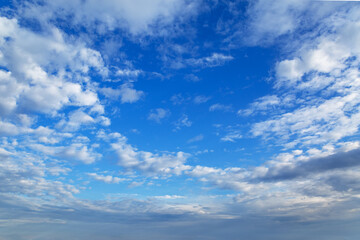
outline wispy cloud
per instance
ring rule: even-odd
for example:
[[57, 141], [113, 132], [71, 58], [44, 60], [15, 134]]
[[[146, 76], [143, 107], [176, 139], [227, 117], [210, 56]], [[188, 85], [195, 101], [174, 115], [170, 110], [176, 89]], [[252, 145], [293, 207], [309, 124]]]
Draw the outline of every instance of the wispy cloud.
[[192, 143], [196, 142], [201, 141], [205, 138], [204, 137], [201, 133], [200, 135], [198, 135], [188, 140], [187, 143]]
[[171, 113], [167, 110], [162, 108], [156, 108], [158, 109], [151, 110], [151, 111], [148, 116], [148, 120], [150, 120], [154, 121], [158, 123], [160, 123], [162, 120], [163, 119], [169, 116], [170, 114]]
[[214, 53], [210, 56], [201, 58], [195, 58], [187, 59], [186, 62], [189, 65], [195, 67], [215, 67], [220, 66], [224, 64], [229, 61], [233, 60], [233, 57], [229, 55], [225, 55], [221, 53]]
[[232, 107], [230, 105], [226, 105], [217, 103], [215, 104], [214, 104], [209, 107], [209, 111], [211, 112], [218, 111], [222, 111], [227, 112], [232, 111]]

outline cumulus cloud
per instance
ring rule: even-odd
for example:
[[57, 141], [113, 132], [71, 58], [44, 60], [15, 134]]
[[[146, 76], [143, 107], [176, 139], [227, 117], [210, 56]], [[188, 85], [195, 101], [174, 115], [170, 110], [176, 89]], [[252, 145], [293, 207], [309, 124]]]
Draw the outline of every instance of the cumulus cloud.
[[[24, 195], [30, 197], [38, 197], [51, 196], [58, 200], [72, 198], [74, 193], [75, 194], [79, 192], [79, 190], [73, 186], [57, 181], [47, 179], [46, 175], [50, 173], [55, 176], [59, 174], [65, 174], [70, 170], [61, 166], [60, 166], [55, 163], [45, 162], [42, 158], [36, 157], [33, 154], [19, 151], [17, 152], [10, 152], [0, 148], [0, 180], [2, 187], [0, 191], [2, 195], [7, 194]], [[40, 203], [34, 203], [34, 207]], [[16, 198], [12, 197], [14, 201]]]
[[79, 161], [85, 164], [89, 164], [93, 163], [101, 156], [100, 154], [95, 152], [93, 148], [89, 148], [85, 144], [81, 143], [74, 143], [68, 146], [48, 146], [40, 144], [31, 144], [30, 147], [35, 150], [40, 152], [46, 155], [55, 157], [60, 159], [72, 161]]
[[345, 17], [340, 11], [323, 20], [319, 28], [321, 31], [331, 28], [331, 32], [304, 39], [302, 48], [295, 52], [293, 58], [282, 60], [277, 64], [276, 71], [275, 89], [291, 91], [289, 93], [279, 95], [270, 99], [260, 99], [253, 103], [249, 109], [239, 111], [240, 114], [247, 115], [251, 114], [255, 111], [262, 111], [276, 107], [277, 111], [272, 118], [252, 125], [252, 133], [256, 136], [261, 136], [265, 139], [272, 139], [276, 137], [281, 139], [280, 143], [288, 147], [303, 145], [322, 144], [328, 142], [337, 142], [346, 137], [354, 134], [358, 131], [360, 123], [357, 119], [359, 119], [359, 72], [357, 67], [360, 50], [355, 43], [360, 36], [358, 12], [359, 8], [354, 6]]
[[124, 83], [118, 89], [108, 88], [103, 88], [99, 90], [106, 96], [113, 99], [117, 99], [120, 98], [122, 104], [123, 103], [132, 103], [136, 102], [141, 99], [145, 92], [137, 90], [133, 88], [133, 84], [129, 83]]
[[198, 178], [200, 181], [222, 189], [231, 189], [239, 191], [248, 192], [252, 191], [255, 188], [259, 188], [261, 184], [256, 185], [247, 183], [245, 178], [246, 174], [246, 170], [239, 168], [228, 168], [224, 169], [211, 167], [199, 166], [194, 167], [186, 173], [190, 176]]
[[126, 179], [112, 176], [110, 175], [100, 175], [96, 173], [88, 173], [88, 177], [89, 176], [96, 180], [104, 182], [108, 184], [117, 184], [121, 182], [126, 181]]
[[141, 151], [127, 143], [127, 139], [123, 136], [117, 137], [117, 142], [111, 144], [112, 148], [116, 153], [118, 162], [118, 164], [126, 169], [131, 170], [136, 170], [144, 173], [150, 175], [173, 175], [171, 174], [180, 175], [185, 170], [189, 169], [191, 167], [185, 165], [186, 159], [190, 156], [184, 152], [172, 153], [167, 153], [159, 154], [143, 151]]
[[161, 108], [156, 108], [158, 109], [151, 110], [149, 114], [147, 119], [150, 120], [154, 121], [158, 123], [160, 123], [162, 120], [163, 119], [169, 116], [170, 114], [169, 110], [168, 110]]
[[[92, 106], [98, 102], [97, 95], [91, 87], [85, 88], [81, 80], [73, 81], [79, 78], [79, 74], [87, 74], [90, 68], [95, 69], [100, 74], [106, 74], [106, 69], [100, 55], [97, 51], [85, 47], [80, 44], [67, 42], [64, 34], [59, 30], [54, 28], [48, 33], [35, 33], [18, 25], [17, 20], [0, 17], [1, 25], [7, 26], [1, 29], [0, 39], [1, 49], [1, 56], [0, 63], [7, 70], [1, 70], [0, 77], [0, 85], [1, 97], [0, 114], [4, 114], [8, 115], [16, 111], [20, 111], [26, 113], [32, 112], [39, 113], [55, 113], [66, 106]], [[27, 38], [27, 42], [22, 40]], [[12, 39], [8, 42], [6, 39]]]
[[21, 127], [19, 127], [11, 123], [7, 122], [0, 121], [0, 136], [13, 136], [18, 134], [23, 131], [21, 131]]
[[63, 130], [64, 131], [77, 131], [81, 126], [82, 125], [90, 124], [95, 122], [95, 120], [89, 115], [80, 110], [79, 110], [69, 113], [69, 120], [67, 121], [62, 120], [57, 124], [57, 128], [59, 128]]
[[[74, 198], [80, 185], [77, 179], [64, 178], [72, 169], [62, 166], [79, 162], [90, 165], [103, 157], [95, 150], [103, 148], [104, 153], [110, 147], [117, 164], [128, 175], [141, 175], [155, 179], [167, 178], [174, 175], [202, 182], [207, 186], [202, 191], [213, 187], [232, 190], [236, 193], [223, 205], [217, 201], [213, 218], [224, 217], [244, 216], [244, 208], [253, 215], [302, 220], [310, 220], [332, 216], [347, 216], [357, 211], [359, 190], [359, 142], [341, 142], [345, 137], [357, 135], [360, 123], [359, 66], [359, 7], [332, 15], [316, 28], [316, 34], [302, 37], [302, 47], [275, 64], [274, 93], [257, 99], [245, 109], [238, 111], [241, 116], [254, 116], [261, 113], [260, 120], [250, 128], [253, 136], [263, 138], [281, 146], [284, 153], [276, 155], [261, 166], [244, 168], [230, 167], [191, 166], [188, 162], [190, 155], [183, 152], [156, 152], [144, 151], [130, 144], [123, 135], [100, 130], [96, 136], [103, 141], [99, 145], [92, 138], [94, 131], [88, 131], [86, 136], [79, 136], [79, 129], [95, 129], [95, 123], [105, 127], [110, 125], [110, 119], [104, 116], [105, 111], [96, 90], [111, 99], [119, 99], [123, 103], [135, 103], [145, 96], [143, 92], [135, 89], [133, 83], [124, 83], [117, 88], [102, 88], [92, 77], [106, 77], [109, 71], [99, 52], [89, 47], [75, 36], [69, 36], [50, 24], [61, 24], [53, 19], [69, 18], [71, 30], [82, 27], [99, 32], [127, 29], [132, 35], [150, 34], [163, 35], [171, 24], [178, 24], [189, 15], [182, 13], [195, 8], [197, 2], [156, 0], [150, 3], [142, 0], [131, 2], [106, 0], [100, 5], [94, 1], [56, 1], [37, 4], [28, 3], [20, 15], [39, 19], [44, 30], [35, 32], [21, 25], [16, 19], [0, 18], [0, 132], [1, 139], [0, 158], [0, 208], [27, 212], [24, 216], [49, 216], [53, 222], [61, 215], [61, 219], [72, 220], [82, 218], [87, 220], [108, 219], [117, 222], [131, 216], [169, 218], [169, 214], [210, 214], [214, 208], [198, 204], [198, 199], [189, 199], [195, 204], [153, 204], [153, 200], [87, 201]], [[274, 2], [258, 1], [249, 4], [248, 13], [251, 17], [253, 32], [249, 39], [252, 44], [268, 42], [293, 32], [302, 25], [303, 18], [298, 18], [309, 5], [308, 1], [281, 1]], [[183, 66], [200, 68], [221, 66], [235, 58], [230, 55], [215, 53], [203, 57], [193, 58], [182, 61]], [[128, 180], [96, 169], [86, 177], [109, 184], [115, 184]], [[150, 111], [148, 119], [159, 123], [170, 115], [169, 110], [158, 108]], [[133, 68], [117, 69], [113, 75], [122, 78], [137, 78], [142, 72]], [[185, 113], [174, 123], [176, 130], [193, 125]], [[227, 133], [221, 140], [233, 142], [243, 137], [242, 132], [235, 130]], [[210, 105], [209, 111], [232, 111], [231, 106], [219, 104]], [[184, 100], [198, 104], [206, 102], [211, 98], [201, 95]], [[156, 200], [182, 199], [181, 195], [154, 196]], [[56, 120], [58, 126], [40, 126], [48, 123], [48, 116]], [[144, 184], [146, 180], [138, 178], [133, 181], [132, 186]], [[204, 140], [201, 134], [189, 140], [189, 143]], [[180, 95], [173, 99], [176, 103], [184, 102]], [[270, 111], [271, 117], [263, 120]], [[199, 80], [193, 76], [189, 76], [193, 80]], [[65, 182], [75, 182], [74, 186]], [[198, 154], [212, 151], [204, 150]]]

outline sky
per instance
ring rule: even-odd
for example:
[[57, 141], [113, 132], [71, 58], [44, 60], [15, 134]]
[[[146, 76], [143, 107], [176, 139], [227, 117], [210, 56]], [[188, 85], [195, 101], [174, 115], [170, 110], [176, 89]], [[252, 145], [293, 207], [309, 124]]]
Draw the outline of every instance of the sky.
[[162, 240], [212, 240], [219, 239], [240, 240], [298, 240], [302, 239], [351, 240], [359, 239], [360, 181], [360, 1], [269, 0], [50, 0], [2, 0], [0, 4], [0, 240], [120, 239], [127, 240], [153, 239]]

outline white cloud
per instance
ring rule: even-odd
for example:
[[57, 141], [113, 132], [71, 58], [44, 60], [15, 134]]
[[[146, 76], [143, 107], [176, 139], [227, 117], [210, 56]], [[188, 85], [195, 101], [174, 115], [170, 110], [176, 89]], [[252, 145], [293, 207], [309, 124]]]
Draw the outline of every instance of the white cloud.
[[194, 103], [196, 104], [200, 104], [205, 103], [212, 98], [210, 97], [199, 95], [200, 96], [196, 96], [193, 100]]
[[121, 101], [123, 103], [132, 103], [137, 101], [145, 94], [141, 91], [138, 91], [134, 89], [133, 89], [131, 84], [123, 84], [120, 89]]
[[128, 140], [122, 136], [116, 140], [117, 142], [110, 144], [117, 154], [118, 164], [126, 169], [131, 170], [136, 170], [144, 173], [150, 175], [173, 175], [171, 174], [180, 175], [185, 170], [189, 169], [190, 167], [184, 164], [189, 155], [183, 152], [173, 153], [154, 154], [154, 153], [143, 151], [138, 150], [126, 142]]
[[101, 155], [95, 152], [94, 153], [94, 149], [88, 147], [82, 143], [74, 143], [68, 146], [47, 146], [39, 144], [31, 144], [30, 147], [35, 150], [40, 152], [46, 155], [55, 157], [61, 159], [73, 161], [79, 161], [86, 164], [90, 164], [95, 162]]
[[[43, 22], [47, 22], [52, 19], [59, 18], [61, 19], [65, 18], [73, 24], [87, 27], [89, 29], [96, 29], [100, 32], [121, 28], [129, 30], [129, 32], [136, 35], [141, 34], [164, 34], [165, 27], [172, 24], [175, 19], [179, 21], [185, 17], [194, 14], [198, 4], [197, 1], [189, 2], [183, 0], [179, 1], [171, 0], [155, 0], [150, 2], [145, 0], [128, 1], [124, 0], [117, 1], [113, 0], [104, 0], [100, 6], [95, 0], [83, 1], [78, 0], [72, 1], [56, 1], [46, 2], [43, 6], [35, 5], [27, 5], [24, 10], [24, 16], [35, 17]], [[48, 14], [40, 14], [46, 12]]]
[[[248, 115], [267, 112], [276, 108], [282, 109], [276, 115], [253, 126], [252, 131], [255, 136], [263, 136], [269, 139], [281, 139], [284, 146], [293, 147], [298, 144], [308, 147], [280, 154], [259, 167], [245, 169], [237, 168], [220, 168], [185, 165], [189, 155], [182, 152], [154, 152], [142, 151], [127, 143], [127, 139], [119, 133], [107, 134], [100, 130], [97, 136], [105, 141], [118, 139], [110, 145], [115, 152], [119, 167], [129, 171], [136, 171], [155, 178], [186, 174], [208, 185], [240, 192], [229, 206], [239, 205], [253, 213], [257, 211], [272, 217], [304, 216], [315, 219], [323, 212], [338, 216], [330, 211], [342, 208], [347, 211], [338, 211], [346, 215], [355, 208], [349, 202], [359, 195], [358, 142], [339, 142], [342, 138], [358, 133], [360, 122], [360, 87], [358, 63], [359, 53], [359, 40], [358, 7], [341, 16], [333, 16], [332, 31], [325, 37], [316, 37], [306, 42], [303, 48], [287, 59], [278, 63], [276, 69], [276, 87], [287, 94], [269, 95], [258, 99], [247, 109], [241, 110], [241, 114]], [[115, 213], [118, 221], [120, 213], [194, 213], [207, 214], [209, 209], [196, 204], [156, 206], [145, 201], [126, 201], [114, 203], [76, 200], [69, 202], [78, 191], [75, 187], [56, 180], [47, 179], [48, 174], [58, 177], [71, 170], [58, 164], [73, 160], [91, 164], [102, 156], [93, 150], [101, 145], [93, 144], [89, 138], [75, 134], [58, 133], [49, 127], [35, 126], [36, 118], [25, 114], [47, 113], [56, 114], [67, 106], [74, 107], [69, 114], [57, 115], [65, 118], [59, 125], [65, 131], [76, 131], [84, 125], [98, 123], [108, 127], [110, 120], [104, 116], [104, 110], [95, 91], [98, 87], [93, 85], [89, 75], [93, 71], [105, 76], [107, 72], [99, 52], [85, 47], [79, 41], [73, 42], [57, 29], [47, 33], [34, 33], [19, 26], [15, 20], [0, 18], [0, 62], [7, 70], [0, 70], [0, 136], [7, 136], [1, 139], [0, 160], [0, 204], [9, 199], [5, 206], [32, 206], [27, 214], [33, 213], [50, 214], [46, 210], [57, 204], [55, 213], [73, 211], [102, 214]], [[74, 8], [74, 21], [86, 25], [100, 19], [99, 32], [102, 24], [111, 29], [123, 18], [128, 19], [126, 25], [134, 35], [152, 31], [153, 24], [163, 26], [175, 18], [166, 14], [185, 9], [168, 10], [182, 3], [157, 1], [150, 3], [152, 9], [141, 9], [147, 16], [134, 15], [129, 17], [127, 13], [139, 13], [134, 3], [122, 3], [127, 14], [115, 16], [117, 9], [107, 15], [105, 11], [116, 2], [106, 1], [101, 6], [93, 1], [75, 1], [66, 2], [64, 11], [59, 11], [59, 15]], [[300, 24], [298, 20], [288, 16], [293, 8], [295, 13], [303, 7], [302, 3], [280, 1], [273, 3], [275, 7], [263, 0], [252, 4], [272, 13], [257, 16], [264, 25], [255, 25], [256, 30], [272, 38], [291, 32]], [[111, 97], [120, 98], [122, 102], [136, 102], [143, 96], [143, 92], [134, 89], [132, 84], [126, 83], [115, 89], [103, 90]], [[230, 55], [214, 54], [208, 57], [193, 59], [188, 62], [200, 67], [218, 66], [233, 59]], [[88, 177], [107, 183], [120, 183], [124, 179], [105, 174], [89, 173]], [[169, 110], [158, 108], [149, 113], [148, 119], [159, 122], [169, 115]], [[189, 127], [193, 124], [184, 114], [175, 124], [176, 128]], [[232, 141], [241, 138], [240, 131], [231, 131], [221, 140]], [[137, 77], [137, 70], [123, 70], [117, 74], [124, 77]], [[64, 2], [55, 1], [43, 4], [56, 10]], [[230, 106], [215, 104], [209, 110], [231, 110]], [[34, 153], [13, 151], [18, 144], [22, 148], [33, 148]], [[155, 196], [156, 199], [181, 199], [180, 195]], [[193, 101], [197, 104], [206, 102], [209, 98], [198, 96]], [[59, 143], [64, 137], [73, 142], [66, 145]], [[26, 199], [29, 205], [19, 204], [16, 199]], [[190, 142], [202, 140], [203, 135], [193, 137]], [[274, 26], [289, 19], [288, 23], [278, 28]], [[145, 183], [140, 179], [133, 182], [133, 186]], [[78, 13], [78, 6], [84, 6], [84, 13]], [[288, 101], [294, 109], [284, 108]], [[55, 145], [49, 146], [36, 143], [37, 141]], [[322, 148], [314, 148], [313, 144], [322, 144]], [[10, 138], [23, 133], [20, 139]], [[74, 216], [85, 214], [71, 214], [69, 218], [73, 220]], [[348, 21], [343, 20], [344, 15], [352, 19]], [[88, 15], [89, 8], [94, 15]], [[273, 17], [280, 13], [280, 18]]]
[[184, 114], [174, 123], [175, 127], [175, 130], [179, 130], [183, 127], [190, 127], [192, 126], [192, 122], [191, 122], [186, 114]]
[[13, 136], [19, 134], [19, 133], [21, 130], [15, 125], [11, 123], [7, 122], [0, 121], [0, 136]]
[[[360, 110], [358, 106], [360, 102], [360, 84], [358, 67], [360, 54], [360, 49], [355, 43], [360, 37], [360, 28], [359, 7], [354, 7], [345, 14], [340, 11], [323, 20], [318, 30], [326, 33], [303, 39], [303, 47], [294, 53], [292, 59], [286, 59], [278, 63], [276, 70], [275, 88], [288, 93], [279, 95], [271, 104], [263, 99], [252, 104], [250, 108], [239, 113], [250, 114], [256, 109], [277, 107], [280, 111], [276, 112], [276, 115], [267, 120], [254, 124], [251, 132], [256, 136], [261, 136], [267, 139], [278, 139], [283, 146], [290, 148], [298, 145], [309, 146], [314, 144], [335, 143], [348, 136], [352, 136], [358, 132], [360, 124], [359, 119]], [[294, 96], [287, 103], [285, 99], [290, 96]], [[324, 31], [331, 28], [331, 31]], [[288, 105], [292, 107], [287, 109]]]
[[141, 70], [137, 70], [125, 69], [120, 69], [116, 71], [116, 75], [118, 76], [125, 77], [135, 77], [135, 78], [139, 76], [142, 72]]
[[115, 177], [110, 175], [100, 175], [96, 173], [88, 173], [87, 175], [91, 177], [96, 180], [104, 182], [108, 184], [117, 184], [121, 182], [126, 181], [126, 179], [122, 178]]
[[169, 200], [180, 199], [184, 199], [185, 197], [186, 196], [172, 195], [166, 195], [162, 196], [154, 196], [153, 198], [164, 200]]
[[240, 115], [249, 116], [258, 113], [273, 111], [274, 109], [280, 105], [283, 107], [288, 101], [292, 100], [290, 96], [286, 96], [283, 102], [278, 96], [274, 95], [269, 95], [260, 98], [253, 102], [248, 109], [239, 110], [238, 113]]
[[219, 140], [222, 140], [220, 141], [230, 142], [234, 142], [238, 139], [241, 139], [242, 137], [242, 133], [241, 135], [240, 131], [231, 131], [231, 132], [227, 134]]
[[311, 10], [310, 0], [298, 1], [300, 0], [276, 0], [271, 3], [265, 0], [260, 0], [250, 4], [247, 13], [250, 18], [249, 24], [250, 34], [246, 36], [248, 43], [252, 44], [267, 43], [271, 42], [282, 35], [292, 33], [300, 27], [302, 22], [308, 17], [305, 11], [309, 11], [313, 14], [317, 14]]
[[193, 82], [199, 82], [201, 79], [197, 76], [193, 74], [187, 74], [185, 77], [186, 80]]
[[201, 133], [200, 135], [198, 135], [188, 140], [187, 143], [192, 143], [196, 142], [201, 141], [205, 138], [204, 137]]
[[220, 53], [214, 53], [210, 56], [201, 58], [197, 58], [187, 59], [186, 62], [189, 65], [195, 67], [204, 67], [202, 68], [211, 67], [215, 67], [223, 65], [227, 62], [233, 60], [233, 57], [229, 55], [225, 55]]
[[[52, 28], [49, 33], [35, 33], [19, 26], [16, 20], [1, 17], [0, 20], [1, 25], [11, 26], [11, 31], [3, 28], [2, 27], [0, 35], [1, 54], [0, 63], [8, 70], [1, 70], [0, 77], [0, 87], [1, 95], [0, 114], [10, 114], [15, 111], [30, 112], [55, 113], [65, 106], [90, 106], [97, 103], [98, 99], [90, 84], [85, 85], [80, 75], [87, 74], [90, 68], [94, 69], [100, 74], [106, 74], [107, 70], [104, 66], [102, 59], [99, 53], [78, 43], [72, 43], [65, 40], [66, 36], [56, 28]], [[6, 41], [5, 38], [11, 38], [11, 41]]]
[[[304, 144], [316, 144], [328, 142], [337, 141], [346, 136], [352, 135], [358, 131], [358, 127], [360, 124], [359, 118], [360, 114], [358, 109], [355, 106], [360, 100], [357, 92], [347, 96], [334, 98], [326, 101], [316, 106], [309, 106], [298, 109], [291, 113], [288, 113], [281, 115], [277, 118], [254, 124], [252, 131], [255, 136], [262, 136], [267, 137], [271, 134], [287, 139], [296, 135], [296, 139], [291, 143], [295, 144], [299, 143]], [[350, 113], [346, 109], [351, 109]]]
[[106, 96], [113, 99], [116, 99], [120, 97], [121, 103], [132, 103], [136, 102], [141, 99], [144, 95], [144, 92], [142, 91], [137, 90], [133, 88], [133, 84], [129, 83], [124, 83], [117, 89], [107, 88], [103, 88], [99, 90]]
[[[72, 198], [73, 198], [73, 194], [80, 192], [75, 187], [55, 180], [50, 180], [46, 179], [46, 174], [63, 174], [69, 171], [69, 170], [50, 161], [45, 162], [43, 159], [30, 153], [22, 152], [12, 152], [4, 151], [0, 156], [1, 159], [0, 164], [0, 177], [1, 187], [0, 194], [7, 194], [12, 195], [12, 201], [17, 201], [21, 196], [25, 196], [28, 198], [42, 198], [45, 196], [50, 196], [54, 199], [62, 200]], [[34, 208], [38, 207], [42, 201], [32, 202]]]
[[62, 129], [64, 131], [77, 131], [82, 125], [86, 125], [90, 124], [95, 123], [95, 119], [93, 118], [89, 115], [80, 110], [77, 110], [70, 113], [69, 114], [69, 119], [68, 121], [62, 120], [57, 124], [57, 128], [60, 129]]
[[171, 113], [167, 110], [162, 108], [156, 108], [158, 109], [151, 110], [149, 114], [147, 119], [150, 120], [154, 121], [158, 123], [160, 123], [162, 120], [163, 119], [169, 116], [170, 114]]
[[189, 99], [190, 98], [186, 98], [181, 94], [174, 94], [170, 99], [171, 102], [175, 105], [180, 105], [188, 101]]
[[0, 158], [4, 158], [5, 159], [11, 156], [12, 154], [13, 153], [9, 152], [2, 148], [0, 148]]
[[246, 174], [246, 170], [239, 168], [227, 168], [225, 169], [201, 166], [197, 166], [192, 169], [186, 172], [190, 176], [199, 178], [200, 181], [223, 189], [231, 189], [246, 192], [250, 192], [256, 188], [261, 188], [261, 184], [254, 185], [247, 183], [245, 178]]

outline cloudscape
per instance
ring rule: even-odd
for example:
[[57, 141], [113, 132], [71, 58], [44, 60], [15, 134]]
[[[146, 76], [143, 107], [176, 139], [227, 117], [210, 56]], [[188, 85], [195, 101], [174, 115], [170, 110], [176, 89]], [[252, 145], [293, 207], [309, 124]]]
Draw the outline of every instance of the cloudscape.
[[61, 240], [65, 239], [92, 240], [206, 240], [226, 239], [231, 240], [358, 240], [360, 233], [360, 1], [280, 0], [32, 0], [2, 0], [0, 4], [0, 240]]

